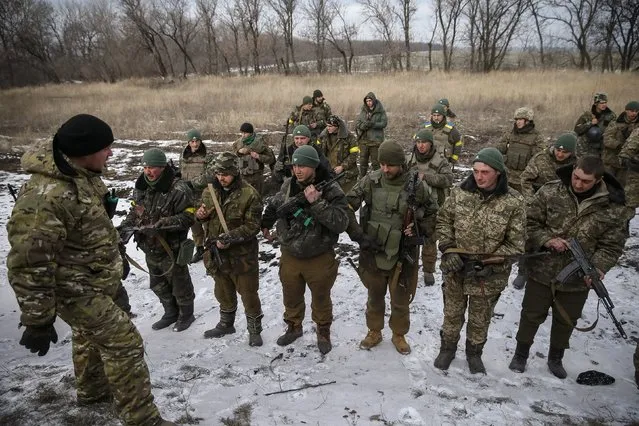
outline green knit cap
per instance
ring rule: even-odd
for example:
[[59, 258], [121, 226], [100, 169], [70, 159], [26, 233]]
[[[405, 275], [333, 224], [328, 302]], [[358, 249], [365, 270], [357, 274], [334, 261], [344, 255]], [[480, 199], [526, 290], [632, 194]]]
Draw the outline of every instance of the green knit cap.
[[443, 99], [439, 99], [438, 103], [447, 107], [450, 107], [450, 104], [448, 99], [446, 98], [441, 98]]
[[415, 134], [414, 138], [415, 142], [433, 142], [433, 134], [431, 130], [429, 129], [422, 129]]
[[431, 114], [435, 114], [435, 113], [446, 116], [446, 111], [443, 104], [438, 103], [434, 105], [431, 110]]
[[298, 135], [305, 136], [309, 138], [311, 137], [311, 132], [309, 128], [305, 125], [299, 125], [294, 128], [293, 133], [292, 132], [293, 137]]
[[201, 132], [195, 129], [191, 129], [187, 134], [187, 140], [190, 141], [194, 139], [201, 140], [202, 140], [201, 133]]
[[303, 98], [302, 105], [306, 105], [313, 104], [313, 98], [309, 96], [304, 96]]
[[378, 152], [378, 162], [381, 163], [392, 166], [396, 166], [405, 164], [406, 159], [405, 154], [401, 146], [393, 141], [387, 141], [382, 143], [379, 147]]
[[214, 168], [215, 173], [226, 174], [236, 176], [239, 174], [239, 169], [237, 163], [237, 157], [234, 153], [226, 151], [228, 152], [223, 152], [218, 155], [215, 161]]
[[150, 167], [163, 167], [167, 165], [167, 159], [165, 153], [161, 150], [157, 148], [152, 148], [144, 152], [142, 159], [142, 165]]
[[320, 163], [319, 155], [316, 150], [311, 146], [307, 145], [303, 145], [294, 151], [292, 157], [292, 165], [305, 166], [316, 168]]
[[571, 152], [575, 151], [577, 140], [577, 138], [575, 134], [571, 132], [562, 135], [558, 138], [554, 144], [554, 147], [560, 149]]
[[631, 101], [625, 106], [625, 110], [628, 110], [639, 111], [639, 102], [637, 101]]
[[480, 162], [485, 163], [494, 169], [501, 172], [505, 172], [505, 166], [503, 157], [500, 151], [493, 147], [488, 147], [480, 150], [475, 157], [471, 163]]

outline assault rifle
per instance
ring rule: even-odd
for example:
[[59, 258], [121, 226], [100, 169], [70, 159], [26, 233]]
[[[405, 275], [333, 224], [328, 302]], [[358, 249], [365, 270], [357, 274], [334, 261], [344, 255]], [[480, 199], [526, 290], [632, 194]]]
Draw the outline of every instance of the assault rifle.
[[156, 227], [153, 225], [146, 225], [142, 226], [122, 227], [121, 226], [117, 228], [120, 235], [121, 241], [123, 244], [127, 244], [131, 238], [136, 232], [140, 232], [146, 234], [150, 234], [155, 233], [161, 231], [171, 231], [175, 230], [182, 229], [182, 227], [178, 225], [174, 225], [162, 227]]
[[[603, 304], [611, 319], [622, 337], [627, 340], [627, 336], [620, 322], [618, 321], [613, 312], [614, 305], [605, 286], [599, 276], [599, 272], [587, 258], [579, 242], [573, 237], [568, 240], [568, 246], [574, 259], [571, 263], [562, 269], [556, 277], [555, 280], [562, 283], [567, 281], [573, 274], [577, 273], [581, 276], [586, 277], [590, 277], [593, 288], [598, 298], [598, 308], [600, 303], [604, 303]], [[592, 327], [596, 326], [596, 320]]]
[[[313, 217], [309, 215], [304, 211], [304, 207], [308, 204], [303, 191], [291, 197], [277, 209], [276, 213], [277, 217], [286, 219], [293, 217], [303, 222], [304, 226], [308, 226], [313, 222]], [[337, 181], [345, 175], [345, 170], [328, 180], [323, 181], [314, 186], [318, 192], [322, 192], [329, 185]]]
[[234, 243], [238, 243], [243, 241], [243, 239], [234, 239], [226, 234], [222, 234], [222, 235], [215, 238], [209, 237], [204, 243], [204, 249], [210, 251], [217, 266], [220, 267], [223, 262], [221, 258], [217, 244], [218, 241], [225, 245]]
[[477, 277], [478, 278], [486, 278], [493, 274], [492, 265], [501, 265], [509, 258], [515, 258], [519, 261], [526, 259], [550, 255], [551, 251], [540, 251], [542, 252], [529, 253], [521, 255], [511, 256], [492, 256], [481, 259], [470, 259], [464, 254], [471, 254], [469, 253], [459, 253], [464, 263], [464, 268], [458, 273], [465, 278]]
[[7, 187], [15, 203], [16, 201], [17, 203], [17, 197], [18, 193], [16, 189], [10, 184], [7, 184]]

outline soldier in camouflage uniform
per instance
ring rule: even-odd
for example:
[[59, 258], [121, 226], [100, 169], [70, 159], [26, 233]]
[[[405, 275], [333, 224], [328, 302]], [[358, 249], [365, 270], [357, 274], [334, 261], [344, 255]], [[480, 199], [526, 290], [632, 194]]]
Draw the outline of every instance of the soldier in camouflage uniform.
[[535, 127], [533, 110], [523, 107], [516, 110], [514, 116], [515, 122], [511, 131], [503, 135], [496, 147], [501, 152], [504, 157], [508, 176], [508, 183], [511, 188], [521, 192], [520, 176], [533, 156], [546, 148], [543, 139]]
[[339, 174], [344, 170], [345, 174], [339, 181], [342, 190], [346, 193], [351, 189], [357, 180], [358, 175], [357, 162], [359, 151], [356, 140], [353, 134], [349, 132], [346, 124], [340, 117], [332, 115], [326, 120], [327, 126], [325, 130], [320, 134], [319, 141], [319, 146], [321, 151], [331, 165], [333, 172]]
[[576, 155], [580, 157], [587, 155], [601, 156], [603, 147], [603, 134], [610, 123], [616, 120], [616, 114], [608, 108], [608, 98], [606, 93], [596, 93], [594, 96], [593, 104], [590, 110], [583, 113], [578, 119], [574, 127], [574, 131], [579, 137], [577, 145]]
[[82, 114], [73, 117], [61, 126], [53, 139], [24, 154], [21, 167], [32, 177], [23, 185], [7, 225], [8, 237], [11, 248], [7, 258], [8, 280], [16, 295], [21, 311], [21, 322], [26, 328], [19, 343], [42, 357], [47, 353], [51, 342], [57, 343], [57, 334], [53, 325], [57, 316], [70, 325], [72, 332], [72, 348], [78, 403], [91, 404], [114, 399], [119, 415], [126, 425], [143, 425], [174, 424], [162, 420], [153, 399], [148, 369], [144, 359], [143, 340], [135, 326], [113, 300], [123, 272], [121, 256], [118, 247], [120, 239], [107, 212], [110, 208], [107, 189], [101, 179], [101, 174], [111, 153], [113, 135], [110, 126], [94, 116]]
[[324, 110], [313, 108], [313, 98], [309, 96], [305, 96], [301, 105], [296, 107], [292, 113], [290, 114], [288, 122], [289, 126], [295, 126], [304, 125], [308, 127], [311, 133], [312, 140], [318, 139], [317, 138], [325, 126], [324, 118]]
[[306, 125], [300, 125], [295, 127], [292, 133], [293, 139], [293, 144], [287, 146], [285, 152], [280, 152], [276, 161], [274, 168], [274, 172], [278, 177], [278, 182], [283, 182], [285, 178], [289, 178], [293, 175], [291, 158], [295, 150], [299, 147], [306, 145], [312, 146], [318, 153], [320, 159], [320, 163], [327, 169], [332, 169], [327, 159], [324, 155], [318, 139], [314, 139], [310, 130]]
[[636, 128], [630, 135], [620, 151], [619, 157], [621, 165], [625, 168], [626, 182], [625, 186], [626, 204], [628, 207], [628, 216], [631, 220], [635, 215], [635, 211], [639, 206], [639, 128]]
[[[522, 173], [520, 177], [522, 195], [527, 199], [531, 199], [536, 191], [543, 185], [548, 182], [557, 179], [556, 169], [562, 166], [575, 163], [576, 159], [574, 153], [577, 142], [577, 138], [573, 132], [562, 135], [559, 137], [553, 146], [534, 155]], [[528, 268], [525, 260], [520, 260], [519, 263], [518, 275], [513, 282], [513, 287], [517, 289], [524, 289], [527, 280]]]
[[[509, 188], [502, 155], [496, 148], [481, 149], [473, 161], [473, 174], [463, 181], [459, 187], [455, 187], [438, 213], [436, 230], [442, 255], [440, 267], [444, 276], [443, 294], [444, 298], [444, 319], [441, 331], [441, 349], [434, 363], [435, 368], [447, 370], [455, 356], [457, 345], [465, 319], [465, 313], [468, 308], [468, 324], [466, 330], [466, 356], [471, 374], [486, 372], [481, 357], [496, 303], [508, 283], [513, 257], [524, 253], [525, 231], [525, 205], [523, 197], [516, 191]], [[468, 262], [476, 261], [480, 262], [494, 256], [503, 257], [503, 262], [496, 262], [479, 269], [465, 267]]]
[[[255, 188], [243, 180], [236, 162], [237, 158], [234, 153], [224, 152], [218, 156], [215, 165], [216, 178], [209, 189], [204, 192], [201, 205], [196, 213], [197, 220], [205, 225], [208, 237], [207, 244], [215, 244], [221, 263], [217, 262], [215, 254], [207, 250], [204, 259], [207, 273], [213, 277], [215, 282], [214, 291], [215, 296], [220, 305], [220, 320], [214, 328], [203, 333], [206, 338], [218, 338], [236, 331], [234, 325], [238, 301], [237, 292], [241, 296], [245, 311], [250, 346], [261, 346], [263, 342], [260, 334], [262, 330], [261, 320], [263, 316], [259, 296], [258, 243], [256, 236], [259, 231], [262, 212], [261, 197]], [[213, 195], [218, 200], [223, 218], [218, 215], [213, 200]]]
[[[576, 166], [568, 165], [557, 169], [558, 180], [547, 183], [539, 190], [528, 204], [527, 213], [527, 245], [536, 250], [549, 250], [553, 252], [550, 256], [528, 259], [531, 270], [536, 273], [530, 275], [523, 300], [515, 354], [508, 368], [519, 373], [524, 371], [529, 352], [538, 328], [547, 319], [548, 311], [552, 307], [552, 321], [547, 364], [554, 376], [562, 379], [568, 376], [562, 364], [565, 349], [569, 347], [569, 340], [589, 294], [589, 284], [576, 273], [563, 283], [556, 283], [555, 277], [563, 268], [573, 261], [573, 257], [567, 245], [567, 238], [575, 238], [581, 245], [587, 257], [598, 270], [602, 279], [606, 271], [614, 266], [621, 254], [627, 237], [626, 222], [618, 219], [625, 212], [623, 188], [610, 174], [604, 174], [604, 167], [601, 159], [593, 156], [578, 158]], [[560, 313], [560, 305], [564, 312]]]
[[[421, 129], [414, 137], [415, 145], [408, 163], [409, 168], [417, 169], [420, 178], [436, 191], [438, 205], [443, 205], [447, 194], [452, 186], [453, 180], [453, 172], [450, 164], [442, 154], [438, 152], [433, 142], [434, 141], [432, 131], [428, 129]], [[422, 248], [422, 261], [424, 280], [426, 286], [434, 286], [435, 280], [433, 275], [437, 258], [436, 236], [432, 233], [425, 242]]]
[[163, 318], [151, 325], [154, 330], [163, 329], [175, 323], [173, 330], [177, 332], [187, 329], [194, 320], [194, 290], [188, 268], [188, 259], [183, 263], [176, 260], [184, 257], [179, 255], [187, 239], [188, 230], [194, 222], [194, 201], [189, 186], [175, 175], [172, 168], [167, 166], [166, 156], [160, 149], [152, 148], [144, 153], [142, 160], [144, 171], [136, 180], [133, 205], [127, 216], [120, 226], [121, 231], [135, 227], [144, 229], [135, 230], [134, 239], [145, 254], [150, 276], [150, 288], [158, 297], [164, 308]]
[[453, 123], [446, 120], [446, 109], [444, 105], [437, 103], [432, 107], [431, 112], [430, 121], [424, 123], [424, 128], [432, 131], [434, 140], [434, 144], [437, 150], [450, 162], [454, 164], [458, 161], [463, 146], [462, 137], [458, 129]]
[[373, 92], [369, 92], [365, 97], [359, 114], [356, 122], [356, 126], [358, 137], [358, 145], [360, 149], [360, 153], [359, 157], [360, 163], [360, 170], [359, 177], [367, 175], [370, 159], [372, 171], [379, 169], [379, 164], [377, 160], [379, 147], [384, 140], [384, 130], [388, 123], [387, 116], [382, 103], [378, 100]]
[[322, 119], [319, 125], [322, 126], [322, 131], [324, 130], [326, 125], [326, 121], [332, 114], [331, 108], [329, 104], [325, 100], [323, 93], [319, 89], [315, 89], [313, 93], [313, 108], [318, 116]]
[[[386, 141], [379, 147], [378, 158], [381, 168], [370, 173], [360, 180], [347, 196], [350, 207], [348, 234], [352, 240], [360, 243], [359, 275], [368, 292], [366, 311], [367, 334], [360, 344], [360, 348], [369, 349], [381, 343], [385, 312], [385, 296], [389, 292], [391, 310], [389, 324], [393, 334], [391, 340], [398, 352], [404, 355], [409, 354], [411, 349], [405, 337], [410, 327], [410, 317], [409, 306], [414, 296], [417, 284], [417, 266], [418, 245], [407, 246], [403, 240], [418, 234], [428, 237], [434, 234], [435, 215], [438, 207], [436, 199], [429, 186], [419, 179], [416, 171], [408, 172], [404, 151], [397, 143]], [[403, 252], [408, 255], [416, 262], [412, 265], [399, 255]], [[361, 227], [352, 212], [360, 209]], [[415, 217], [406, 224], [407, 211]]]
[[[261, 228], [266, 239], [272, 239], [269, 229], [276, 223], [277, 237], [281, 244], [281, 253], [279, 275], [282, 283], [284, 307], [284, 320], [288, 327], [285, 333], [277, 339], [277, 344], [283, 347], [290, 344], [303, 335], [302, 323], [305, 315], [305, 290], [307, 285], [311, 292], [312, 319], [317, 324], [317, 340], [318, 348], [322, 354], [328, 353], [332, 348], [330, 337], [330, 329], [333, 319], [332, 310], [331, 289], [337, 276], [338, 265], [334, 249], [340, 233], [345, 231], [348, 225], [347, 206], [346, 196], [335, 181], [318, 193], [315, 184], [330, 180], [330, 171], [321, 164], [317, 151], [310, 146], [306, 145], [297, 149], [292, 156], [294, 176], [284, 182], [278, 194], [272, 197], [264, 212]], [[298, 201], [292, 210], [284, 212], [278, 210], [288, 199], [297, 196]]]
[[[193, 129], [187, 133], [187, 146], [183, 149], [180, 160], [180, 171], [184, 180], [189, 181], [197, 178], [205, 173], [207, 162], [211, 160], [207, 156], [207, 149], [202, 140], [200, 131]], [[195, 222], [191, 227], [191, 231], [196, 248], [196, 251], [190, 263], [196, 263], [203, 259], [204, 249], [203, 245], [205, 234], [201, 223]], [[202, 195], [202, 191], [193, 189], [193, 194], [194, 202], [198, 203]]]
[[617, 119], [609, 125], [604, 134], [604, 148], [602, 157], [606, 171], [613, 175], [623, 186], [625, 183], [625, 172], [626, 168], [620, 163], [619, 154], [624, 144], [632, 132], [639, 127], [639, 101], [631, 101], [625, 107], [625, 111], [619, 115]]
[[275, 157], [273, 152], [269, 146], [265, 143], [261, 136], [256, 134], [252, 123], [243, 123], [240, 128], [241, 138], [235, 141], [233, 145], [233, 150], [239, 158], [239, 170], [243, 180], [254, 187], [261, 196], [264, 184], [264, 171], [265, 165], [273, 165], [275, 162]]
[[438, 103], [444, 106], [445, 111], [445, 115], [447, 119], [454, 120], [458, 117], [456, 115], [450, 108], [450, 104], [448, 99], [447, 98], [443, 98], [438, 100]]

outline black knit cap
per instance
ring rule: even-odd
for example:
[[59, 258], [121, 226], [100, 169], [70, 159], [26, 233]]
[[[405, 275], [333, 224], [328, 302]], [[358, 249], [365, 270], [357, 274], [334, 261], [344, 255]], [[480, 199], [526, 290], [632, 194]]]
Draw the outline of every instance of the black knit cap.
[[320, 89], [315, 89], [313, 93], [313, 98], [322, 97], [323, 95], [323, 94]]
[[240, 132], [249, 133], [254, 133], [254, 128], [252, 124], [247, 122], [244, 122], [240, 127]]
[[53, 139], [53, 147], [70, 157], [81, 157], [93, 154], [100, 151], [113, 143], [114, 139], [112, 131], [109, 125], [97, 117], [87, 114], [80, 114], [71, 118], [62, 125], [58, 130]]

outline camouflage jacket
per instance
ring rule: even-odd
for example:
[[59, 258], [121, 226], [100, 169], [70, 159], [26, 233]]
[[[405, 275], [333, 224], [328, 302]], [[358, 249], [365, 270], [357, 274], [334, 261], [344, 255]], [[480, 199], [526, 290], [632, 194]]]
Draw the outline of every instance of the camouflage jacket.
[[[261, 228], [269, 229], [276, 223], [277, 238], [282, 245], [282, 250], [297, 258], [311, 258], [333, 250], [340, 233], [344, 232], [348, 225], [347, 211], [348, 207], [345, 195], [337, 183], [333, 183], [323, 190], [321, 198], [311, 205], [304, 201], [300, 206], [304, 212], [297, 217], [277, 218], [277, 209], [291, 197], [303, 191], [307, 185], [303, 185], [297, 181], [295, 175], [285, 180], [279, 192], [270, 199], [263, 214]], [[316, 175], [313, 183], [318, 183], [330, 179], [330, 172], [320, 164], [316, 171]], [[308, 221], [299, 218], [313, 218]]]
[[[250, 136], [246, 141], [240, 138], [234, 142], [232, 150], [238, 155], [238, 163], [241, 175], [263, 174], [264, 166], [267, 165], [271, 165], [275, 163], [275, 157], [273, 152], [264, 141], [260, 135], [254, 133], [252, 141]], [[249, 153], [240, 155], [239, 150], [246, 147], [249, 151]], [[254, 152], [260, 156], [255, 160], [250, 154], [250, 152]]]
[[358, 175], [357, 162], [359, 151], [356, 140], [353, 134], [348, 131], [346, 124], [342, 119], [336, 134], [329, 134], [326, 129], [321, 133], [318, 140], [320, 149], [330, 164], [333, 169], [338, 166], [342, 166], [345, 172], [345, 176], [340, 179], [340, 186], [356, 180]]
[[639, 127], [639, 116], [633, 122], [629, 121], [624, 110], [617, 119], [608, 126], [604, 134], [604, 147], [602, 159], [607, 167], [621, 168], [618, 156], [626, 140], [635, 129]]
[[[325, 126], [325, 119], [323, 111], [315, 108], [308, 110], [304, 110], [301, 106], [297, 106], [290, 114], [288, 123], [291, 128], [291, 132], [296, 125], [306, 125], [311, 132], [312, 138], [316, 138]], [[313, 123], [317, 124], [315, 128], [310, 127]]]
[[[323, 130], [326, 126], [326, 120], [332, 115], [332, 111], [330, 106], [325, 100], [321, 104], [317, 104], [314, 100], [313, 105], [313, 109], [315, 110], [318, 117], [321, 117], [321, 126]], [[318, 126], [320, 123], [318, 121]]]
[[[284, 178], [292, 176], [292, 166], [291, 161], [293, 153], [298, 147], [294, 144], [287, 145], [285, 151], [279, 153], [274, 167], [274, 173], [280, 177], [280, 182], [282, 182]], [[308, 144], [315, 148], [318, 153], [321, 166], [329, 170], [333, 170], [323, 152], [320, 141], [318, 140], [311, 139]]]
[[[354, 214], [349, 214], [350, 220], [348, 233], [352, 240], [356, 240], [365, 233], [376, 238], [377, 242], [384, 246], [384, 251], [375, 255], [375, 260], [377, 267], [383, 270], [390, 270], [397, 262], [399, 258], [400, 243], [403, 233], [404, 218], [409, 207], [409, 183], [414, 182], [418, 183], [414, 187], [414, 198], [415, 208], [414, 215], [420, 234], [427, 238], [433, 238], [435, 225], [435, 218], [439, 207], [435, 196], [428, 185], [418, 179], [415, 171], [405, 171], [394, 179], [388, 180], [379, 169], [361, 178], [347, 196], [348, 202], [354, 212], [360, 209], [360, 224], [356, 223]], [[412, 257], [416, 259], [417, 254], [413, 252]]]
[[152, 187], [148, 184], [143, 173], [136, 179], [132, 208], [120, 226], [122, 228], [156, 225], [160, 221], [159, 227], [174, 227], [174, 229], [154, 232], [135, 232], [135, 239], [141, 249], [147, 254], [159, 255], [166, 254], [158, 236], [162, 237], [168, 244], [173, 251], [177, 252], [181, 243], [186, 240], [189, 229], [194, 222], [194, 216], [195, 210], [192, 192], [187, 184], [175, 176], [171, 168], [167, 167]]
[[454, 123], [443, 120], [442, 122], [436, 123], [429, 121], [424, 123], [423, 128], [430, 129], [433, 133], [433, 144], [438, 152], [444, 156], [448, 160], [452, 162], [457, 162], [463, 146], [462, 137], [457, 127]]
[[[365, 140], [381, 144], [384, 140], [384, 129], [387, 127], [388, 121], [386, 113], [382, 103], [378, 100], [373, 92], [369, 92], [364, 99], [364, 103], [361, 109], [356, 122], [356, 127], [358, 135], [358, 140]], [[370, 98], [374, 100], [374, 105], [372, 110], [369, 109], [365, 101], [366, 98]]]
[[484, 290], [473, 280], [464, 280], [465, 294], [480, 295], [483, 290], [486, 294], [495, 294], [500, 292], [506, 287], [512, 264], [516, 260], [514, 256], [523, 254], [526, 237], [526, 216], [524, 199], [518, 192], [508, 187], [507, 178], [502, 174], [494, 191], [486, 197], [480, 191], [472, 175], [465, 179], [459, 187], [454, 187], [438, 213], [436, 231], [439, 241], [439, 249], [443, 254], [447, 249], [456, 248], [474, 254], [466, 255], [470, 259], [484, 259], [491, 256], [506, 256], [504, 264], [492, 265], [493, 274], [484, 280]]
[[408, 166], [416, 170], [422, 174], [424, 180], [428, 185], [436, 190], [438, 205], [442, 205], [452, 186], [454, 178], [451, 165], [441, 153], [437, 152], [436, 146], [432, 145], [431, 149], [428, 153], [422, 154], [414, 147], [412, 153], [408, 161]]
[[202, 197], [202, 202], [211, 213], [209, 217], [203, 221], [208, 239], [214, 239], [223, 234], [231, 240], [230, 246], [226, 249], [219, 250], [222, 265], [218, 265], [209, 251], [204, 255], [204, 263], [208, 273], [213, 274], [218, 270], [235, 275], [258, 271], [258, 244], [256, 236], [260, 229], [262, 210], [261, 197], [253, 187], [244, 181], [238, 176], [227, 190], [223, 189], [216, 179], [211, 185], [220, 204], [229, 232], [225, 233], [220, 219], [215, 209], [210, 189], [205, 190]]
[[122, 273], [122, 260], [118, 250], [119, 236], [108, 215], [103, 204], [107, 190], [99, 174], [75, 167], [59, 152], [54, 157], [51, 140], [25, 153], [22, 159], [22, 168], [32, 175], [22, 188], [7, 225], [8, 239], [11, 246], [7, 259], [8, 280], [15, 293], [22, 313], [21, 322], [26, 325], [45, 325], [54, 323], [56, 312], [56, 304], [64, 303], [65, 299], [81, 297], [91, 297], [98, 294], [115, 295]]
[[[181, 178], [186, 181], [190, 181], [198, 178], [205, 174], [207, 166], [211, 161], [211, 156], [207, 156], [207, 149], [203, 142], [195, 153], [192, 152], [188, 144], [183, 150], [180, 159], [179, 167], [180, 165]], [[201, 190], [193, 190], [193, 197], [197, 202], [201, 197]]]
[[597, 118], [598, 122], [596, 126], [600, 127], [603, 133], [610, 123], [616, 120], [617, 116], [612, 110], [608, 109], [599, 113], [596, 112], [596, 107], [594, 104], [589, 111], [585, 111], [578, 119], [574, 127], [574, 132], [579, 136], [584, 136], [588, 130], [592, 127], [592, 118]]
[[526, 168], [521, 174], [521, 193], [527, 199], [533, 196], [536, 191], [543, 185], [548, 182], [557, 179], [556, 168], [569, 164], [574, 164], [576, 160], [574, 153], [564, 161], [558, 162], [554, 154], [554, 146], [538, 153], [531, 159]]
[[[549, 240], [556, 237], [567, 238], [573, 237], [578, 240], [593, 265], [605, 273], [614, 266], [621, 254], [627, 237], [626, 222], [623, 218], [625, 209], [624, 204], [625, 199], [622, 187], [611, 175], [605, 174], [594, 195], [579, 204], [571, 189], [572, 166], [565, 166], [557, 169], [558, 180], [547, 183], [539, 190], [528, 204], [527, 215], [527, 229], [528, 237], [527, 246], [534, 251], [542, 250]], [[546, 257], [529, 259], [532, 273], [529, 278], [549, 286], [559, 272], [573, 260], [570, 250], [562, 253], [555, 253]], [[582, 278], [575, 275], [568, 282], [558, 287], [564, 291], [584, 291], [586, 287]]]
[[537, 130], [533, 121], [530, 121], [524, 128], [519, 129], [514, 125], [512, 131], [503, 134], [499, 142], [495, 147], [503, 154], [505, 164], [508, 169], [508, 180], [509, 184], [516, 185], [520, 185], [520, 175], [534, 155], [542, 151], [546, 148], [545, 142]]

